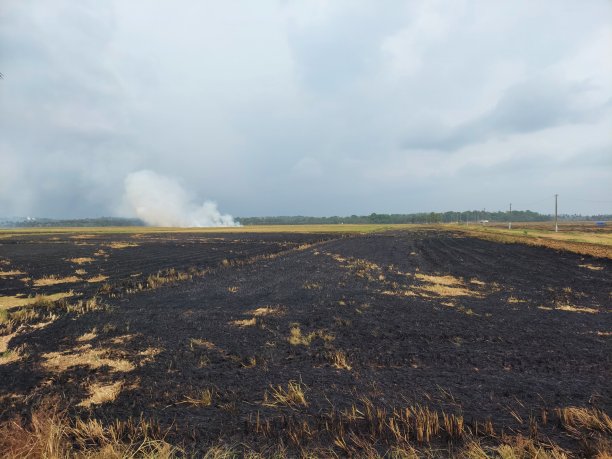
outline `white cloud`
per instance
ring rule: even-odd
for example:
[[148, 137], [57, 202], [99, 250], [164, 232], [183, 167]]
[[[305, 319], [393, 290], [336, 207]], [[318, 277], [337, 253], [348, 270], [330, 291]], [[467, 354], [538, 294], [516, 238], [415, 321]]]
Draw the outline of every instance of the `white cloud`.
[[[612, 120], [609, 113], [612, 96], [612, 5], [605, 0], [552, 2], [462, 0], [458, 2], [280, 1], [218, 3], [183, 0], [177, 2], [66, 0], [6, 0], [0, 15], [0, 121], [0, 215], [93, 216], [115, 212], [123, 196], [123, 178], [134, 170], [151, 169], [179, 178], [192, 194], [212, 197], [233, 215], [361, 213], [431, 209], [445, 204], [443, 189], [451, 186], [458, 206], [470, 207], [476, 195], [491, 208], [514, 193], [549, 194], [548, 183], [557, 183], [559, 193], [601, 196], [601, 176], [612, 178], [609, 163], [593, 167], [612, 146]], [[477, 173], [487, 177], [491, 185], [485, 194], [476, 192]], [[419, 194], [419, 209], [407, 205], [405, 195]], [[587, 204], [574, 210], [591, 212]], [[533, 179], [546, 174], [547, 181]]]

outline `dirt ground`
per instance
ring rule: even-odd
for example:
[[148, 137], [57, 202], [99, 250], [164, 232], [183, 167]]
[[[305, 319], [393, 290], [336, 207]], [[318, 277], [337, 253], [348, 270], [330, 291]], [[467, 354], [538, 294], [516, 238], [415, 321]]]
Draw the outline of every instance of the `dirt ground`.
[[[487, 438], [519, 433], [555, 443], [572, 455], [588, 455], [584, 441], [553, 419], [555, 410], [570, 407], [595, 408], [612, 414], [612, 260], [520, 244], [501, 244], [446, 231], [427, 230], [360, 235], [322, 234], [101, 234], [17, 235], [0, 239], [0, 312], [5, 311], [0, 327], [0, 422], [27, 415], [43, 400], [61, 400], [72, 418], [98, 419], [105, 423], [142, 417], [155, 420], [166, 433], [166, 439], [196, 453], [218, 443], [260, 445], [283, 443], [293, 447], [323, 445], [345, 455], [355, 450], [358, 436], [375, 438], [381, 448], [391, 442], [389, 433], [371, 431], [373, 416], [363, 414], [371, 408], [389, 413], [409, 407], [461, 417], [472, 433]], [[42, 302], [28, 296], [70, 294], [58, 303]], [[338, 441], [338, 430], [355, 434], [353, 446]], [[431, 442], [445, 443], [452, 434], [432, 435]]]

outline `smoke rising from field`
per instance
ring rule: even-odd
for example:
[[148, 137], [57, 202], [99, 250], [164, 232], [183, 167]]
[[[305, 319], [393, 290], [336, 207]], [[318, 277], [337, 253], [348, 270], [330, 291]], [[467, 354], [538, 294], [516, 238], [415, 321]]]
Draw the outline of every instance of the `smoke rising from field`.
[[149, 170], [142, 170], [128, 174], [125, 180], [125, 200], [133, 212], [148, 225], [167, 227], [224, 227], [239, 226], [230, 215], [220, 213], [215, 202], [207, 201], [200, 205], [195, 203], [193, 199], [177, 181]]

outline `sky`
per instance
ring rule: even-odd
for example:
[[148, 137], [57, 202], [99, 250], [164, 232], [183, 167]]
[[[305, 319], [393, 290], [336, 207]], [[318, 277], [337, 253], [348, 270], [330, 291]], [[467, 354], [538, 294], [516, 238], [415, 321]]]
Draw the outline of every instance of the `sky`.
[[0, 6], [0, 202], [0, 216], [83, 217], [137, 215], [125, 192], [129, 177], [159, 177], [195, 204], [214, 200], [221, 212], [235, 216], [294, 215], [317, 216], [481, 209], [529, 209], [551, 214], [554, 209], [553, 195], [558, 193], [560, 213], [612, 213], [612, 3], [608, 0], [446, 0], [315, 0], [207, 1], [185, 0], [3, 0]]

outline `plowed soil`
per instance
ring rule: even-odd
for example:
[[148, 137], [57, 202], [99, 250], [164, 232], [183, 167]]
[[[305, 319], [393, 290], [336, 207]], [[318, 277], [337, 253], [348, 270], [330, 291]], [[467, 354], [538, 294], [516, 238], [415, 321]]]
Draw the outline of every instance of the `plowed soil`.
[[[97, 296], [104, 308], [84, 313], [65, 312], [44, 324], [33, 322], [2, 329], [8, 351], [20, 350], [16, 358], [0, 360], [0, 421], [27, 414], [41, 400], [59, 396], [74, 417], [97, 418], [105, 422], [141, 416], [157, 420], [168, 432], [167, 438], [197, 452], [217, 442], [260, 444], [293, 441], [288, 434], [299, 423], [307, 423], [311, 433], [300, 433], [299, 444], [335, 445], [323, 422], [333, 413], [366, 403], [389, 410], [414, 405], [463, 416], [467, 424], [490, 421], [496, 432], [530, 432], [537, 420], [540, 434], [579, 454], [582, 445], [553, 422], [546, 422], [546, 414], [568, 406], [593, 407], [612, 413], [612, 260], [518, 244], [507, 245], [446, 232], [406, 231], [367, 235], [250, 234], [93, 236], [15, 236], [0, 240], [0, 271], [16, 270], [24, 274], [0, 277], [0, 295], [7, 297], [73, 291], [73, 299]], [[35, 287], [33, 281], [51, 275], [67, 278], [79, 268], [88, 272], [79, 278], [103, 275], [109, 278], [99, 283], [76, 282]], [[146, 285], [147, 276], [172, 269], [192, 276], [156, 288]], [[292, 380], [303, 389], [306, 403], [283, 402], [273, 396], [279, 385], [284, 390]], [[113, 396], [95, 395], [96, 388], [114, 386]], [[92, 257], [82, 265], [66, 260]]]

